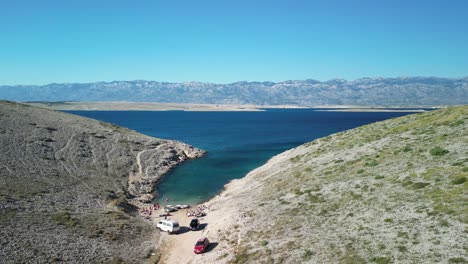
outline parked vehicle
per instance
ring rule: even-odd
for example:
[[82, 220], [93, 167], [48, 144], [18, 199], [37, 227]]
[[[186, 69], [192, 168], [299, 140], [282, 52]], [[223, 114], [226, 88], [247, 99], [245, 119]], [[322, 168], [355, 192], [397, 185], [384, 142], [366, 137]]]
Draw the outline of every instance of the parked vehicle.
[[199, 254], [206, 252], [207, 249], [210, 243], [208, 239], [209, 238], [203, 237], [199, 239], [198, 239], [194, 247], [194, 253]]
[[165, 208], [165, 212], [174, 212], [178, 210], [177, 208], [171, 205], [167, 205]]
[[192, 219], [189, 225], [191, 229], [191, 230], [195, 230], [199, 228], [200, 224], [199, 220], [197, 218], [193, 218], [195, 219]]
[[158, 221], [157, 228], [158, 228], [162, 231], [167, 232], [170, 234], [172, 233], [176, 233], [180, 230], [180, 226], [178, 222], [173, 220], [168, 219], [168, 220], [163, 219]]

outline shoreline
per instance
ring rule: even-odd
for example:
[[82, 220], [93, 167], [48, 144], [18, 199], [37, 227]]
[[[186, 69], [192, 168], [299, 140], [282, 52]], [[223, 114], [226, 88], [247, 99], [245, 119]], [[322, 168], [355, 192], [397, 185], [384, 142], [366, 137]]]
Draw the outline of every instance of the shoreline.
[[315, 106], [279, 105], [263, 105], [241, 104], [202, 104], [180, 103], [166, 103], [144, 102], [24, 102], [24, 104], [49, 109], [63, 111], [190, 111], [223, 112], [246, 111], [265, 111], [269, 109], [309, 109], [319, 111], [352, 112], [423, 112], [429, 109], [436, 109], [443, 108], [446, 106], [367, 106], [345, 105], [323, 105]]
[[[206, 236], [210, 233], [208, 226], [215, 221], [207, 216], [211, 211], [208, 207], [203, 210], [207, 215], [200, 217], [188, 216], [187, 212], [193, 208], [197, 208], [205, 203], [199, 203], [201, 204], [191, 205], [190, 208], [182, 209], [170, 213], [166, 213], [163, 205], [158, 209], [152, 210], [152, 214], [148, 216], [141, 213], [142, 208], [149, 208], [152, 206], [149, 204], [139, 209], [139, 218], [149, 221], [155, 227], [159, 220], [165, 219], [177, 221], [180, 225], [180, 231], [175, 234], [169, 234], [160, 230], [156, 230], [160, 237], [159, 242], [159, 246], [152, 255], [156, 257], [159, 261], [159, 263], [189, 263], [192, 261], [203, 260], [213, 262], [218, 252], [210, 252], [217, 246], [213, 246], [206, 254], [197, 255], [193, 253], [193, 246], [199, 237]], [[198, 218], [201, 224], [201, 228], [194, 231], [191, 231], [189, 227], [190, 220], [194, 218]], [[162, 214], [169, 214], [166, 219]], [[211, 241], [217, 244], [217, 240]]]

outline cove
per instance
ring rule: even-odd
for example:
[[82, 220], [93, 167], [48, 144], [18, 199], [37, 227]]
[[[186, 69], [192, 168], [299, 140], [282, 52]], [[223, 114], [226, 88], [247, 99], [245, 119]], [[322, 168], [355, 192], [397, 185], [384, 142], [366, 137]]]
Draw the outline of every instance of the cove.
[[200, 159], [188, 161], [172, 170], [161, 180], [156, 189], [159, 199], [169, 198], [169, 204], [195, 204], [211, 198], [222, 190], [223, 186], [231, 180], [245, 176], [248, 172], [260, 166], [273, 156], [309, 141], [341, 131], [390, 118], [402, 116], [411, 113], [411, 109], [406, 112], [335, 112], [319, 111], [315, 109], [270, 109], [265, 111], [253, 112], [196, 112], [174, 111], [67, 111], [67, 112], [123, 126], [154, 137], [178, 140], [208, 151], [207, 155]]

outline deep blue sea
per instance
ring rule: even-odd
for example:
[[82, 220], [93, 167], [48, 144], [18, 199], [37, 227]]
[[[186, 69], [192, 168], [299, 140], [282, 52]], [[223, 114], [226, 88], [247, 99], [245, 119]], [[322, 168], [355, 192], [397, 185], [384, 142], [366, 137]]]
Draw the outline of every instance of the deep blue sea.
[[167, 196], [172, 204], [195, 204], [208, 199], [220, 192], [225, 184], [233, 179], [242, 177], [255, 168], [260, 166], [273, 156], [303, 143], [338, 132], [381, 120], [402, 116], [411, 112], [330, 112], [307, 109], [274, 109], [260, 112], [196, 112], [174, 111], [68, 111], [71, 113], [96, 119], [132, 129], [144, 134], [160, 138], [173, 139], [185, 142], [208, 151], [207, 155], [200, 159], [189, 161], [175, 168], [162, 179], [156, 190], [161, 198]]

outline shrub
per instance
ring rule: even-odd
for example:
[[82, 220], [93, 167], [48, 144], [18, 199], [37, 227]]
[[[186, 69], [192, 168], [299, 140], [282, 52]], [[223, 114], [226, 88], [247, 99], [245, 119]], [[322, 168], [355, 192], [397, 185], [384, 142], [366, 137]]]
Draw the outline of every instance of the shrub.
[[373, 257], [369, 260], [372, 262], [379, 264], [387, 264], [392, 263], [390, 258], [386, 257]]
[[412, 188], [415, 189], [422, 189], [429, 185], [430, 185], [430, 183], [420, 182], [416, 182], [412, 184]]
[[269, 244], [269, 242], [265, 240], [261, 240], [263, 241], [260, 241], [260, 245], [263, 246], [265, 246]]
[[466, 178], [465, 176], [462, 176], [458, 177], [452, 180], [451, 183], [455, 185], [457, 185], [462, 184], [466, 182]]
[[450, 152], [449, 151], [440, 147], [435, 147], [430, 150], [431, 155], [436, 156], [441, 156], [446, 154]]
[[381, 242], [378, 246], [379, 251], [380, 250], [384, 250], [386, 247], [386, 245], [382, 243]]
[[406, 252], [407, 251], [407, 247], [403, 245], [400, 245], [398, 246], [397, 247], [400, 252]]
[[350, 196], [354, 199], [358, 200], [362, 198], [362, 195], [361, 194], [357, 194], [351, 191], [350, 193], [349, 191]]
[[319, 203], [324, 202], [324, 199], [320, 197], [317, 195], [313, 195], [309, 193], [308, 194], [308, 201], [312, 203]]
[[227, 253], [225, 253], [221, 255], [218, 257], [218, 260], [220, 260], [225, 258], [230, 255]]
[[463, 120], [459, 120], [457, 121], [456, 121], [450, 124], [451, 127], [454, 127], [465, 123], [464, 122]]
[[61, 211], [53, 215], [53, 217], [52, 217], [55, 223], [59, 225], [63, 225], [69, 227], [73, 227], [78, 225], [78, 221], [70, 215], [70, 213], [65, 211]]
[[311, 250], [307, 249], [305, 249], [303, 254], [302, 256], [304, 260], [308, 260], [312, 257], [313, 253]]
[[442, 219], [439, 221], [441, 226], [446, 227], [450, 226], [449, 225], [449, 222], [447, 220], [443, 219]]
[[412, 148], [408, 146], [406, 146], [403, 148], [403, 152], [408, 152], [412, 150]]
[[300, 195], [304, 194], [304, 192], [303, 192], [299, 189], [297, 187], [294, 191], [295, 195], [301, 196]]
[[247, 254], [245, 250], [240, 250], [240, 252], [239, 252], [235, 255], [235, 259], [231, 262], [234, 263], [247, 263], [249, 259], [249, 255]]
[[300, 155], [293, 157], [289, 159], [291, 162], [296, 163], [300, 161], [301, 157]]
[[449, 259], [449, 263], [464, 263], [468, 262], [463, 258], [461, 257], [457, 257], [455, 258], [451, 258]]
[[398, 231], [397, 237], [409, 239], [409, 237], [408, 232], [406, 232]]

